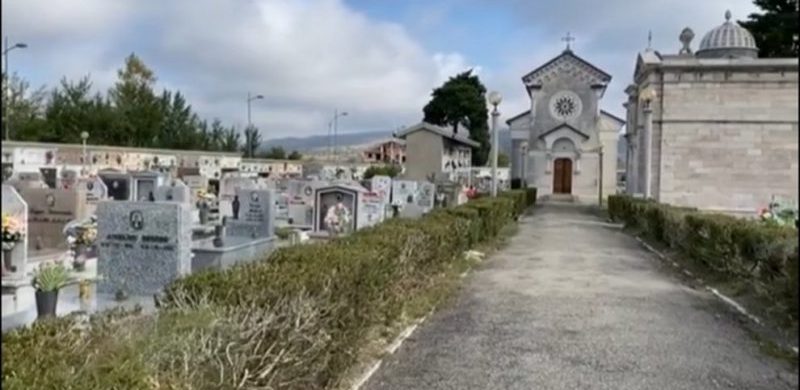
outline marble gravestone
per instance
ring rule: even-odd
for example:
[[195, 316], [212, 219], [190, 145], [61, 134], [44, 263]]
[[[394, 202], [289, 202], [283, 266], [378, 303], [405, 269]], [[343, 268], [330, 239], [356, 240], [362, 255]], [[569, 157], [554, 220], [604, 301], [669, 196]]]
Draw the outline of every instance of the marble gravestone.
[[43, 180], [42, 176], [40, 172], [19, 172], [9, 180], [9, 184], [13, 185], [16, 189], [29, 188], [48, 188], [47, 184]]
[[232, 208], [232, 202], [234, 197], [239, 189], [255, 190], [259, 189], [257, 185], [253, 179], [235, 176], [225, 176], [220, 180], [218, 202], [219, 200], [219, 209], [220, 215], [229, 217], [233, 215]]
[[407, 204], [414, 203], [417, 193], [418, 184], [416, 181], [404, 180], [396, 180], [392, 182], [392, 205], [399, 205], [401, 209]]
[[163, 175], [157, 172], [144, 171], [142, 172], [136, 172], [131, 174], [134, 200], [145, 201], [153, 200], [155, 197], [155, 191], [164, 181]]
[[359, 218], [359, 209], [360, 195], [365, 193], [363, 187], [343, 184], [333, 184], [328, 186], [320, 186], [315, 189], [314, 220], [314, 232], [323, 232], [328, 233], [328, 227], [325, 220], [329, 209], [340, 202], [348, 211], [350, 220], [348, 224], [345, 228], [346, 232], [353, 232], [357, 227], [357, 222]]
[[98, 223], [97, 249], [98, 253], [98, 275], [102, 277], [98, 285], [98, 292], [114, 293], [120, 290], [132, 295], [149, 295], [161, 291], [164, 286], [176, 279], [190, 273], [192, 264], [190, 213], [188, 204], [175, 202], [125, 202], [103, 201], [97, 207]]
[[77, 171], [71, 170], [62, 170], [60, 177], [59, 182], [58, 188], [65, 189], [70, 189], [78, 185], [79, 176]]
[[62, 229], [71, 221], [85, 218], [87, 216], [86, 197], [85, 191], [79, 188], [67, 189], [33, 188], [21, 188], [19, 193], [28, 205], [28, 239], [29, 250], [58, 249], [68, 249]]
[[231, 236], [248, 237], [253, 239], [270, 237], [274, 236], [274, 218], [275, 214], [274, 209], [274, 192], [270, 190], [254, 189], [237, 189], [235, 197], [238, 201], [239, 205], [238, 210], [234, 209], [231, 217], [226, 218], [226, 236]]
[[126, 173], [114, 172], [102, 172], [97, 175], [106, 184], [108, 197], [114, 200], [123, 201], [128, 201], [132, 199], [131, 183], [132, 179], [130, 175]]
[[[19, 222], [22, 235], [20, 241], [9, 250], [2, 250], [4, 268], [10, 268], [5, 271], [8, 272], [7, 277], [14, 278], [19, 278], [24, 277], [27, 263], [28, 243], [28, 227], [27, 220], [28, 206], [24, 200], [15, 188], [9, 185], [2, 184], [2, 211], [3, 215], [7, 215]], [[5, 267], [6, 263], [9, 267]]]
[[390, 204], [391, 200], [392, 184], [392, 179], [388, 176], [384, 176], [379, 175], [373, 176], [370, 180], [371, 186], [370, 188], [372, 192], [376, 193], [382, 197], [385, 204]]
[[420, 208], [426, 212], [434, 208], [435, 203], [436, 189], [435, 184], [428, 182], [422, 182], [418, 184], [418, 189], [416, 199], [416, 203]]
[[175, 179], [156, 188], [154, 196], [156, 201], [164, 201], [184, 203], [189, 204], [192, 208], [191, 197], [191, 189], [179, 179]]
[[376, 225], [382, 222], [386, 215], [386, 205], [383, 195], [375, 192], [365, 192], [360, 194], [359, 205], [358, 218], [356, 229], [361, 229], [367, 227]]
[[87, 204], [96, 204], [98, 201], [107, 199], [108, 193], [108, 189], [105, 183], [98, 177], [81, 178], [78, 181], [77, 187], [85, 191]]

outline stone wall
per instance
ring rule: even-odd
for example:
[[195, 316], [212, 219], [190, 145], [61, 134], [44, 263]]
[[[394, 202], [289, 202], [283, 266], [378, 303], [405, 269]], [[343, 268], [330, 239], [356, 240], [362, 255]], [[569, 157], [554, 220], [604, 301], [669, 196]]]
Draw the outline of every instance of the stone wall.
[[744, 124], [730, 123], [724, 124], [690, 123], [685, 124], [671, 124], [664, 133], [663, 141], [665, 146], [663, 154], [660, 201], [673, 204], [728, 211], [754, 210], [767, 205], [772, 195], [798, 200], [798, 124]]

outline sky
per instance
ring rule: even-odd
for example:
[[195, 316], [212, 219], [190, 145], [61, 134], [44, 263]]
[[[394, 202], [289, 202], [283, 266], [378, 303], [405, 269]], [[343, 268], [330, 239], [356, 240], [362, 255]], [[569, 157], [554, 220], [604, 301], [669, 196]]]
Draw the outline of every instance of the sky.
[[677, 36], [685, 26], [693, 29], [696, 36], [692, 44], [695, 50], [705, 32], [723, 23], [725, 10], [731, 10], [734, 19], [741, 20], [757, 10], [750, 0], [553, 0], [135, 0], [3, 0], [2, 5], [2, 33], [11, 43], [24, 42], [29, 47], [9, 52], [9, 67], [35, 86], [55, 87], [63, 77], [76, 80], [89, 74], [96, 90], [105, 91], [112, 86], [127, 54], [137, 53], [158, 77], [156, 89], [181, 90], [201, 118], [216, 119], [243, 127], [247, 120], [247, 93], [264, 95], [264, 99], [252, 101], [252, 120], [265, 139], [326, 134], [335, 109], [349, 113], [339, 121], [339, 132], [390, 131], [419, 122], [432, 89], [459, 72], [474, 69], [488, 89], [500, 92], [504, 98], [500, 106], [501, 122], [527, 109], [529, 101], [520, 77], [563, 52], [566, 32], [575, 38], [572, 51], [613, 76], [600, 107], [623, 118], [624, 87], [631, 82], [637, 54], [648, 46], [648, 32], [652, 32], [652, 48], [663, 53], [676, 53], [681, 46]]

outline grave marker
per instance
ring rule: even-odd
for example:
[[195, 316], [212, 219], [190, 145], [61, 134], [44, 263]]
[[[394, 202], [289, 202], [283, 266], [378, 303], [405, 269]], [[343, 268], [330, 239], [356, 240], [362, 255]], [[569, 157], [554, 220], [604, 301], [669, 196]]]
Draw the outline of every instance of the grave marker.
[[24, 277], [27, 263], [28, 230], [27, 217], [28, 207], [25, 201], [14, 187], [4, 184], [2, 187], [2, 211], [3, 215], [7, 215], [19, 223], [21, 234], [21, 240], [13, 245], [5, 245], [2, 252], [3, 260], [3, 266], [6, 273], [3, 277], [18, 278]]

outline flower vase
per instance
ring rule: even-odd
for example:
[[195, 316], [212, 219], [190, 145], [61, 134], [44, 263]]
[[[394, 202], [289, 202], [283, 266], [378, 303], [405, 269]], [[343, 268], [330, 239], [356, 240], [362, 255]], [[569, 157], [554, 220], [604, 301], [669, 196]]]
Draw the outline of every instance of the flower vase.
[[56, 315], [56, 310], [58, 298], [58, 290], [46, 291], [39, 290], [37, 289], [35, 293], [37, 312], [38, 318], [52, 317]]
[[2, 242], [3, 258], [3, 275], [9, 272], [16, 272], [16, 268], [12, 262], [12, 255], [13, 249], [16, 243], [14, 242]]
[[87, 247], [84, 245], [76, 245], [73, 250], [73, 269], [77, 272], [81, 272], [85, 271], [86, 267], [86, 257]]

